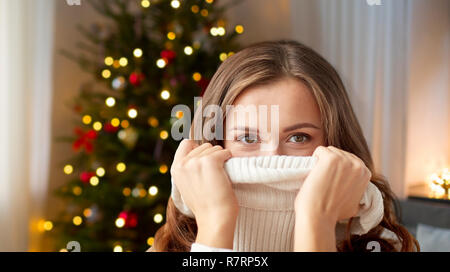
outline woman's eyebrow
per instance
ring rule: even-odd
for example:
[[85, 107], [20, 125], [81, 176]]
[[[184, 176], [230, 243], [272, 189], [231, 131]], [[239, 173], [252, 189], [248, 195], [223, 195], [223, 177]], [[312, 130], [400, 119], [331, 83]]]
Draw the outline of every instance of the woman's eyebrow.
[[313, 124], [309, 123], [299, 123], [292, 125], [285, 128], [284, 128], [283, 132], [285, 132], [293, 130], [302, 128], [306, 128], [306, 127], [310, 128], [321, 129]]
[[[283, 132], [286, 132], [291, 131], [296, 129], [305, 128], [309, 128], [320, 129], [320, 128], [311, 123], [298, 123], [284, 128]], [[255, 132], [259, 132], [258, 128], [254, 128], [244, 127], [240, 126], [242, 127], [234, 127], [230, 130], [239, 130]]]

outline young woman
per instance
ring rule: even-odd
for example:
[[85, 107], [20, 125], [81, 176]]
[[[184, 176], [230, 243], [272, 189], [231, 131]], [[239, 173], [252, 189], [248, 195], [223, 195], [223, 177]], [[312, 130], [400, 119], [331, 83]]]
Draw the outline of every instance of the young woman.
[[[222, 63], [212, 79], [202, 99], [203, 109], [209, 105], [219, 105], [223, 110], [224, 140], [183, 140], [176, 152], [171, 168], [171, 174], [186, 203], [195, 215], [195, 219], [185, 216], [174, 206], [173, 199], [169, 198], [166, 215], [166, 223], [157, 231], [152, 251], [190, 251], [193, 244], [204, 246], [208, 249], [232, 249], [234, 231], [239, 210], [239, 205], [223, 166], [230, 157], [274, 155], [313, 156], [318, 158], [316, 166], [308, 176], [295, 201], [294, 251], [366, 251], [367, 244], [371, 241], [379, 242], [381, 251], [419, 251], [419, 245], [412, 235], [399, 223], [395, 213], [394, 196], [385, 177], [374, 172], [374, 167], [370, 152], [341, 80], [335, 69], [322, 57], [310, 48], [294, 41], [275, 41], [255, 44], [235, 54]], [[336, 244], [335, 228], [337, 221], [355, 216], [362, 196], [370, 181], [383, 193], [384, 215], [380, 223], [364, 235], [351, 235], [348, 231], [345, 239]], [[274, 139], [245, 128], [237, 128], [226, 111], [226, 105], [279, 105], [279, 137]], [[394, 234], [394, 239], [387, 239], [383, 234], [384, 230]], [[263, 142], [274, 147], [269, 151], [261, 148]], [[201, 121], [204, 125], [209, 119], [202, 117]]]

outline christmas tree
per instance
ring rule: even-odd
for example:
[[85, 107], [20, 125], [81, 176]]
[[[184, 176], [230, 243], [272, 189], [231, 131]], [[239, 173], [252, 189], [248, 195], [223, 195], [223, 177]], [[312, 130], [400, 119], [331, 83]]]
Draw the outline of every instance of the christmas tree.
[[92, 74], [95, 78], [81, 87], [79, 95], [71, 104], [78, 117], [74, 125], [74, 133], [69, 137], [63, 138], [72, 144], [74, 154], [69, 161], [63, 162], [61, 166], [69, 178], [55, 193], [67, 203], [56, 219], [42, 223], [55, 241], [55, 250], [64, 250], [69, 241], [79, 242], [82, 251], [145, 251], [153, 242], [153, 235], [165, 220], [165, 210], [170, 191], [170, 167], [178, 142], [170, 137], [171, 126], [176, 119], [183, 118], [183, 112], [177, 112], [176, 116], [171, 116], [171, 109], [178, 104], [188, 105], [193, 113], [194, 97], [201, 96], [220, 63], [240, 48], [235, 38], [244, 31], [242, 25], [228, 26], [224, 13], [234, 2], [225, 5], [217, 0], [93, 0], [88, 3], [102, 16], [108, 18], [107, 23], [78, 27], [86, 40], [79, 43], [79, 53], [65, 52], [67, 56], [78, 62], [83, 70]]

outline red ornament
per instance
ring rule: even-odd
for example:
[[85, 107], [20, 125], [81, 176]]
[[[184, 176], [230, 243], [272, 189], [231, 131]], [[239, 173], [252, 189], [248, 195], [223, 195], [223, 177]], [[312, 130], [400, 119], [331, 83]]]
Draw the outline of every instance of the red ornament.
[[85, 183], [88, 183], [91, 178], [97, 174], [94, 172], [82, 172], [80, 175], [80, 180]]
[[118, 131], [119, 129], [119, 127], [116, 127], [112, 125], [112, 124], [108, 122], [108, 123], [105, 124], [104, 129], [106, 132], [110, 133], [114, 133]]
[[172, 50], [163, 50], [160, 54], [161, 58], [163, 58], [168, 64], [172, 62], [176, 56], [176, 52]]
[[74, 132], [79, 136], [77, 140], [74, 142], [72, 147], [74, 151], [78, 151], [80, 148], [84, 147], [84, 148], [87, 153], [91, 153], [93, 150], [93, 146], [92, 141], [96, 139], [97, 137], [97, 132], [94, 130], [90, 130], [86, 132], [85, 132], [80, 128], [76, 127]]
[[130, 74], [129, 79], [130, 84], [131, 84], [136, 87], [139, 86], [144, 78], [144, 75], [142, 73], [138, 72], [134, 72]]
[[136, 227], [138, 222], [137, 218], [137, 214], [132, 212], [124, 211], [123, 211], [119, 214], [119, 218], [120, 218], [124, 219], [125, 223], [124, 227], [127, 227], [132, 228]]

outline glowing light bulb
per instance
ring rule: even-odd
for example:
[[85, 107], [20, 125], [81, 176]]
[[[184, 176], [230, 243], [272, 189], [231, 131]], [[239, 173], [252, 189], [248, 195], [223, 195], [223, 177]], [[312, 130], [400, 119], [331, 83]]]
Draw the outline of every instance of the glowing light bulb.
[[193, 74], [193, 80], [197, 82], [201, 80], [202, 77], [200, 73], [196, 72]]
[[167, 34], [167, 38], [170, 40], [174, 40], [176, 38], [176, 34], [174, 32], [170, 32]]
[[116, 102], [114, 98], [112, 97], [108, 97], [105, 101], [105, 103], [108, 107], [112, 107], [114, 106]]
[[105, 68], [102, 72], [102, 74], [103, 78], [107, 79], [111, 77], [111, 73], [110, 70], [106, 69]]
[[113, 250], [115, 252], [123, 252], [123, 250], [122, 246], [118, 245], [116, 245]]
[[99, 131], [102, 129], [102, 124], [99, 122], [95, 122], [93, 125], [94, 130]]
[[82, 117], [82, 121], [84, 125], [85, 124], [87, 125], [91, 123], [92, 121], [92, 117], [89, 115], [85, 115]]
[[184, 53], [187, 55], [192, 55], [193, 51], [193, 48], [190, 46], [186, 46], [184, 49]]
[[96, 172], [97, 176], [102, 177], [105, 175], [105, 169], [102, 167], [100, 167], [96, 169]]
[[168, 132], [165, 130], [164, 130], [160, 132], [160, 138], [164, 140], [168, 138]]
[[109, 57], [106, 57], [104, 61], [105, 63], [105, 65], [110, 66], [114, 63], [114, 59], [112, 57], [108, 56]]
[[171, 1], [171, 6], [175, 9], [179, 8], [180, 7], [180, 3], [179, 0], [175, 0]]
[[53, 223], [50, 221], [45, 221], [43, 225], [43, 229], [46, 231], [48, 231], [52, 230], [53, 226]]
[[161, 223], [163, 219], [163, 216], [159, 213], [158, 213], [154, 215], [154, 219], [153, 217], [155, 223]]
[[73, 171], [73, 166], [71, 165], [65, 165], [64, 168], [64, 173], [68, 175], [70, 175]]
[[158, 193], [158, 188], [155, 186], [151, 186], [148, 191], [149, 195], [154, 196]]
[[160, 95], [163, 100], [168, 100], [170, 97], [170, 92], [167, 90], [163, 90]]
[[146, 8], [150, 7], [151, 3], [149, 0], [142, 0], [141, 2], [141, 6], [144, 8]]
[[116, 227], [121, 228], [125, 225], [125, 220], [122, 218], [117, 218], [115, 222]]
[[83, 220], [82, 219], [80, 216], [75, 216], [72, 221], [73, 221], [73, 224], [77, 226], [81, 225]]
[[125, 163], [121, 162], [117, 164], [116, 167], [117, 171], [120, 172], [124, 172], [126, 170], [126, 166]]
[[99, 183], [99, 178], [96, 176], [94, 176], [89, 179], [91, 180], [89, 180], [91, 185], [93, 186], [97, 186]]
[[166, 65], [166, 61], [164, 59], [160, 58], [161, 59], [158, 59], [156, 63], [157, 67], [161, 68], [161, 69], [165, 67]]
[[235, 31], [239, 34], [242, 34], [244, 31], [244, 27], [242, 25], [238, 25], [235, 27]]
[[142, 49], [138, 48], [137, 48], [133, 51], [133, 55], [137, 58], [138, 58], [142, 57], [143, 53]]
[[168, 169], [167, 165], [164, 164], [160, 166], [159, 169], [160, 173], [165, 174], [168, 170]]
[[136, 109], [132, 108], [128, 110], [128, 116], [133, 119], [137, 117], [138, 113]]
[[118, 127], [120, 124], [120, 120], [117, 118], [113, 118], [111, 121], [111, 125], [115, 127]]
[[124, 57], [120, 58], [119, 62], [120, 66], [124, 67], [128, 65], [128, 59]]

